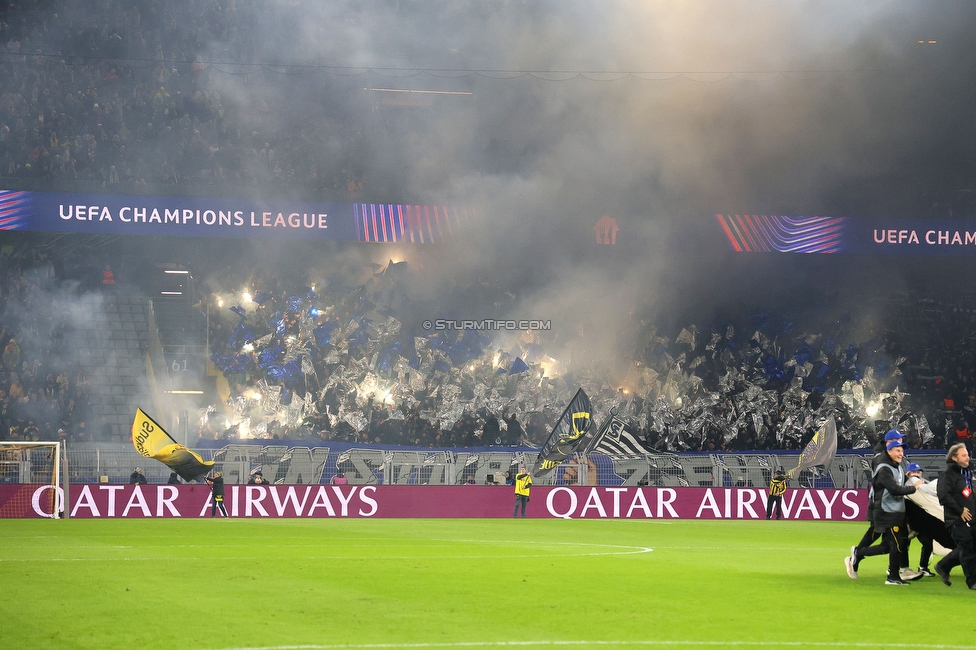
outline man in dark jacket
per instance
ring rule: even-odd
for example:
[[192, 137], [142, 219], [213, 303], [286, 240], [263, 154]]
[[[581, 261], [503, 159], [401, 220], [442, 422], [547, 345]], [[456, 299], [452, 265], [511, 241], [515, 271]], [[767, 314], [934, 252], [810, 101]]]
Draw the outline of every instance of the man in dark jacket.
[[263, 474], [261, 470], [258, 470], [252, 473], [247, 482], [248, 485], [267, 485], [268, 481], [263, 478]]
[[882, 535], [882, 543], [878, 546], [852, 549], [852, 554], [846, 561], [849, 574], [856, 576], [859, 563], [863, 558], [875, 555], [888, 554], [889, 558], [888, 576], [885, 585], [910, 585], [899, 574], [902, 553], [906, 543], [905, 509], [904, 496], [915, 492], [915, 487], [905, 485], [905, 473], [901, 466], [904, 455], [904, 449], [901, 440], [893, 440], [887, 443], [885, 453], [881, 455], [873, 474], [873, 498], [874, 526], [876, 531]]
[[[851, 555], [844, 561], [849, 577], [856, 579], [857, 573], [854, 567], [854, 559], [856, 553], [869, 547], [881, 537], [881, 533], [876, 530], [874, 520], [874, 499], [870, 498], [867, 509], [868, 528], [857, 545], [851, 548]], [[886, 454], [886, 446], [894, 441], [903, 442], [903, 434], [895, 429], [887, 431], [883, 439], [874, 448], [875, 455], [871, 459], [870, 466], [872, 473], [872, 480], [878, 464]], [[909, 573], [904, 570], [909, 566], [908, 550], [906, 546], [903, 550], [901, 561], [902, 568], [902, 579], [913, 579], [922, 577], [921, 573], [913, 572]], [[903, 470], [908, 466], [903, 457], [901, 464]]]
[[770, 520], [775, 506], [777, 520], [782, 519], [782, 500], [787, 488], [787, 479], [781, 468], [777, 468], [770, 482], [769, 490], [766, 507], [766, 519]]
[[976, 511], [976, 496], [974, 492], [971, 473], [969, 452], [964, 443], [955, 443], [948, 451], [946, 458], [947, 469], [940, 477], [938, 491], [939, 500], [943, 507], [945, 523], [956, 545], [955, 549], [935, 566], [936, 572], [946, 585], [950, 585], [949, 572], [953, 566], [961, 563], [969, 589], [976, 589], [976, 547], [974, 540], [976, 536], [976, 528], [972, 527], [973, 516]]
[[206, 480], [212, 491], [212, 512], [211, 517], [214, 518], [218, 509], [224, 518], [228, 517], [227, 511], [223, 503], [224, 497], [224, 480], [221, 472], [215, 472], [212, 476], [208, 476]]

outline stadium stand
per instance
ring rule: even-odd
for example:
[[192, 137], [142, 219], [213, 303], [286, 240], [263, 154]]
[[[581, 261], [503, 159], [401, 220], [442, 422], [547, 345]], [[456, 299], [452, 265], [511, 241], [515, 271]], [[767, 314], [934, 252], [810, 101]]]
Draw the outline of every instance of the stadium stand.
[[[531, 405], [518, 390], [519, 375], [505, 375], [497, 400], [470, 407], [474, 375], [444, 352], [428, 349], [439, 368], [420, 384], [405, 381], [396, 405], [373, 405], [361, 380], [371, 373], [392, 380], [420, 356], [413, 333], [348, 330], [341, 353], [303, 328], [353, 321], [362, 298], [390, 282], [366, 264], [362, 270], [366, 281], [320, 290], [314, 302], [321, 316], [302, 325], [288, 302], [306, 290], [311, 278], [295, 281], [289, 290], [272, 274], [248, 276], [216, 259], [195, 270], [200, 285], [240, 287], [248, 277], [257, 296], [264, 285], [273, 288], [264, 308], [252, 304], [245, 320], [213, 301], [205, 311], [213, 315], [204, 326], [204, 306], [147, 299], [147, 291], [122, 281], [111, 290], [78, 279], [96, 277], [102, 264], [79, 262], [87, 258], [72, 247], [62, 249], [33, 245], [6, 249], [0, 259], [3, 308], [2, 437], [54, 439], [62, 428], [72, 441], [124, 442], [135, 407], [154, 404], [152, 382], [163, 377], [161, 353], [151, 363], [153, 343], [191, 340], [220, 359], [238, 354], [241, 341], [229, 344], [238, 325], [253, 329], [255, 341], [271, 334], [270, 319], [280, 311], [286, 337], [300, 335], [311, 353], [299, 386], [291, 386], [293, 405], [310, 398], [307, 410], [288, 419], [279, 398], [275, 415], [254, 422], [242, 437], [236, 407], [256, 391], [285, 388], [289, 378], [272, 379], [257, 363], [258, 355], [279, 340], [272, 336], [256, 346], [242, 370], [210, 368], [210, 374], [227, 378], [225, 394], [210, 392], [192, 410], [187, 441], [214, 448], [246, 438], [459, 448], [503, 444], [542, 444], [565, 401], [563, 385], [532, 395]], [[645, 330], [634, 365], [657, 373], [657, 382], [647, 382], [636, 399], [605, 383], [591, 391], [600, 408], [617, 407], [634, 437], [655, 452], [712, 452], [752, 450], [798, 450], [812, 434], [817, 420], [804, 416], [827, 405], [839, 414], [840, 448], [874, 446], [874, 431], [891, 426], [906, 428], [913, 448], [942, 448], [962, 438], [976, 426], [974, 387], [962, 369], [974, 355], [969, 335], [976, 313], [969, 297], [907, 309], [915, 298], [895, 294], [884, 302], [881, 320], [889, 324], [865, 341], [854, 338], [850, 322], [804, 336], [785, 329], [790, 319], [783, 315], [756, 322], [754, 313], [705, 325]], [[873, 419], [841, 404], [858, 379], [875, 390]], [[382, 364], [376, 354], [396, 340], [403, 345]], [[502, 296], [503, 287], [478, 287], [487, 301]], [[759, 351], [774, 339], [784, 353], [774, 358]], [[897, 400], [886, 407], [880, 395], [899, 387]], [[699, 402], [698, 408], [676, 407], [675, 396]], [[130, 268], [131, 275], [150, 274], [153, 269]], [[533, 345], [544, 353], [548, 342], [540, 338]], [[425, 346], [449, 345], [429, 337]], [[197, 296], [204, 302], [215, 300], [216, 293]], [[312, 302], [302, 297], [305, 319]], [[684, 354], [681, 378], [674, 372]], [[156, 311], [168, 314], [159, 326]], [[375, 358], [379, 371], [366, 368]]]
[[106, 296], [100, 319], [85, 320], [83, 329], [77, 334], [87, 342], [84, 369], [91, 379], [91, 412], [94, 420], [104, 418], [111, 427], [113, 440], [128, 439], [128, 432], [136, 406], [152, 403], [147, 380], [147, 361], [150, 321], [150, 306], [148, 300], [121, 295]]
[[[333, 195], [358, 195], [363, 187], [361, 124], [330, 100], [329, 87], [342, 80], [318, 80], [321, 94], [312, 102], [290, 101], [305, 92], [307, 81], [259, 65], [248, 71], [251, 84], [261, 83], [268, 91], [248, 103], [237, 99], [215, 82], [220, 75], [239, 76], [239, 70], [213, 67], [203, 61], [203, 43], [215, 36], [214, 30], [234, 37], [223, 56], [230, 65], [253, 62], [258, 42], [242, 36], [256, 29], [275, 30], [274, 16], [268, 16], [257, 2], [220, 3], [197, 0], [169, 3], [108, 1], [74, 8], [67, 3], [8, 4], [0, 26], [0, 177], [30, 185], [31, 181], [58, 181], [62, 188], [110, 187], [115, 192], [142, 193], [148, 184], [190, 187], [258, 187], [272, 182], [277, 186], [327, 190]], [[186, 15], [207, 15], [206, 22], [186, 21]], [[331, 119], [322, 119], [323, 109], [333, 114]]]
[[[258, 65], [246, 72], [264, 92], [246, 103], [221, 91], [230, 72], [207, 62], [201, 43], [218, 36], [230, 45], [219, 56], [233, 65], [254, 63], [259, 40], [245, 37], [259, 27], [271, 33], [279, 27], [256, 0], [221, 3], [198, 0], [168, 3], [103, 0], [76, 12], [65, 3], [3, 4], [0, 10], [0, 179], [12, 186], [140, 193], [160, 190], [190, 192], [230, 188], [291, 187], [346, 200], [361, 195], [370, 179], [364, 157], [362, 111], [350, 111], [328, 99], [344, 82], [324, 74], [317, 81], [320, 102], [294, 101], [307, 87], [306, 78]], [[965, 371], [976, 357], [970, 335], [976, 307], [967, 296], [943, 304], [894, 295], [884, 305], [887, 328], [866, 340], [853, 338], [851, 326], [802, 334], [786, 329], [775, 315], [759, 324], [751, 314], [694, 326], [644, 328], [633, 362], [643, 393], [623, 393], [619, 384], [598, 383], [593, 395], [602, 408], [622, 408], [634, 435], [655, 450], [715, 452], [733, 449], [799, 449], [815, 430], [815, 421], [799, 412], [846, 411], [841, 446], [867, 448], [878, 426], [906, 426], [916, 447], [944, 447], [976, 428], [976, 388]], [[241, 348], [227, 344], [237, 323], [211, 319], [200, 341], [199, 309], [161, 304], [122, 283], [93, 302], [88, 319], [58, 317], [58, 290], [76, 302], [100, 287], [101, 264], [68, 247], [51, 256], [32, 248], [0, 256], [4, 325], [3, 415], [0, 436], [55, 438], [61, 428], [76, 441], [124, 438], [134, 406], [152, 401], [146, 360], [156, 339], [166, 346], [193, 332], [192, 346], [209, 340], [210, 352], [225, 360]], [[242, 371], [219, 367], [228, 387], [194, 436], [201, 443], [240, 438], [239, 427], [225, 423], [226, 404], [274, 387], [281, 398], [314, 396], [305, 417], [284, 422], [272, 417], [248, 433], [267, 438], [463, 447], [500, 442], [540, 444], [565, 397], [557, 381], [535, 394], [460, 411], [452, 405], [479, 386], [445, 350], [457, 341], [432, 340], [430, 376], [411, 388], [397, 408], [367, 406], [359, 390], [350, 401], [351, 371], [370, 364], [382, 337], [365, 329], [360, 340], [333, 358], [331, 344], [312, 341], [312, 374], [302, 370], [302, 387], [288, 387], [285, 379], [269, 379], [252, 358]], [[376, 287], [364, 283], [321, 295], [317, 308], [344, 326], [359, 313], [358, 298]], [[879, 397], [901, 387], [890, 407], [875, 399], [878, 423], [857, 424], [858, 409], [846, 404], [855, 383], [867, 381]], [[274, 278], [261, 289], [274, 296], [261, 316], [287, 311], [290, 297], [301, 294], [302, 282], [283, 290]], [[195, 271], [201, 284], [239, 286], [250, 279], [204, 263]], [[932, 198], [932, 216], [972, 211], [967, 198]], [[505, 287], [467, 287], [456, 291], [482, 291], [487, 302], [505, 303]], [[413, 334], [405, 331], [382, 342], [402, 341], [401, 360], [416, 352]], [[510, 398], [518, 389], [507, 385], [497, 391]], [[189, 13], [208, 17], [199, 23], [184, 20]], [[323, 106], [338, 113], [321, 120]], [[52, 301], [38, 310], [37, 295]], [[263, 337], [268, 327], [249, 324]]]

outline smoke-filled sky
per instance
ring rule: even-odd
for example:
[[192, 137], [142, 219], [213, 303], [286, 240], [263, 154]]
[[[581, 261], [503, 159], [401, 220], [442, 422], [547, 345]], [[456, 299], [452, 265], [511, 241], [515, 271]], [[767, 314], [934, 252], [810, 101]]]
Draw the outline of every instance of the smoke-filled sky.
[[[428, 282], [489, 278], [526, 289], [529, 316], [568, 322], [582, 319], [586, 333], [622, 332], [635, 317], [698, 302], [737, 300], [737, 292], [780, 301], [814, 284], [850, 278], [850, 270], [832, 273], [782, 259], [757, 261], [740, 273], [735, 291], [711, 277], [726, 275], [729, 258], [696, 239], [711, 239], [715, 212], [917, 216], [946, 193], [970, 188], [975, 169], [973, 4], [965, 2], [634, 2], [501, 2], [267, 3], [259, 37], [252, 30], [249, 55], [256, 61], [323, 66], [294, 106], [283, 106], [284, 121], [305, 114], [302, 103], [331, 92], [330, 112], [362, 129], [370, 199], [435, 201], [445, 197], [482, 206], [483, 222], [466, 244], [438, 252]], [[212, 76], [224, 96], [247, 105], [256, 93], [274, 97], [279, 80], [265, 75], [265, 89], [228, 74]], [[591, 227], [602, 214], [615, 216], [622, 229], [617, 259], [593, 252]], [[383, 93], [362, 88], [431, 89], [470, 92], [474, 95], [425, 96], [426, 107], [389, 106]], [[898, 269], [861, 267], [859, 283], [901, 289]], [[203, 60], [232, 61], [235, 45], [211, 40], [201, 51]]]
[[[941, 192], [968, 189], [975, 172], [973, 30], [976, 11], [969, 2], [634, 2], [264, 2], [262, 19], [247, 35], [246, 44], [201, 38], [201, 59], [221, 62], [250, 57], [254, 61], [320, 66], [300, 96], [282, 101], [282, 126], [322, 95], [329, 95], [329, 113], [364, 130], [367, 184], [380, 200], [453, 198], [491, 207], [474, 265], [490, 264], [503, 250], [534, 251], [534, 258], [549, 264], [552, 252], [573, 244], [605, 212], [620, 221], [630, 242], [636, 233], [653, 239], [681, 224], [704, 222], [716, 212], [856, 215], [893, 213], [914, 216]], [[264, 87], [231, 74], [214, 74], [211, 81], [228, 99], [245, 105], [297, 84], [263, 75]], [[462, 90], [475, 95], [424, 97], [433, 104], [427, 108], [386, 106], [374, 88]]]
[[[483, 219], [465, 241], [426, 256], [429, 285], [484, 278], [520, 288], [533, 317], [586, 321], [584, 330], [622, 331], [635, 314], [655, 315], [692, 304], [786, 298], [818, 284], [848, 281], [897, 289], [913, 275], [898, 264], [762, 258], [729, 269], [730, 259], [714, 242], [714, 213], [945, 216], [946, 206], [972, 188], [976, 167], [975, 5], [967, 1], [699, 1], [440, 1], [184, 0], [142, 11], [141, 29], [158, 29], [164, 60], [195, 59], [210, 66], [197, 82], [280, 153], [319, 128], [344, 134], [335, 148], [364, 179], [366, 201], [454, 202], [478, 205]], [[605, 213], [622, 227], [614, 254], [593, 250], [592, 226]], [[390, 95], [370, 88], [460, 91], [471, 95], [410, 95], [423, 106], [389, 105]], [[65, 3], [65, 21], [91, 15], [86, 2]], [[288, 262], [313, 269], [324, 260], [291, 255]], [[135, 33], [122, 33], [128, 52], [139, 51]]]
[[[666, 221], [724, 209], [806, 212], [871, 209], [862, 183], [877, 193], [905, 193], [904, 179], [914, 178], [919, 193], [972, 176], [973, 46], [974, 10], [969, 2], [876, 2], [503, 2], [263, 3], [262, 21], [247, 34], [246, 44], [200, 39], [202, 60], [247, 60], [317, 66], [331, 73], [307, 74], [309, 101], [317, 93], [331, 94], [331, 111], [366, 128], [372, 186], [378, 190], [435, 198], [450, 194], [505, 205], [563, 223], [577, 216], [588, 226], [591, 214], [608, 211], [643, 221]], [[357, 90], [366, 87], [473, 91], [474, 96], [437, 96], [427, 110], [381, 106], [379, 93]], [[214, 85], [243, 105], [276, 91], [227, 74], [213, 76]], [[265, 83], [294, 90], [296, 85], [264, 76]], [[370, 73], [348, 78], [337, 76], [365, 69]], [[356, 115], [369, 105], [369, 116]]]

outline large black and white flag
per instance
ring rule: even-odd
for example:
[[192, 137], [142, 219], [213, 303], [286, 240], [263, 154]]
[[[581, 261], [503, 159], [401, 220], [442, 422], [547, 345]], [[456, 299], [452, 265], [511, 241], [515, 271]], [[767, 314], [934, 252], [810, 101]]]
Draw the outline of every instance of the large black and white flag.
[[637, 455], [651, 453], [644, 443], [631, 431], [627, 427], [625, 421], [611, 414], [603, 423], [598, 432], [592, 439], [586, 449], [587, 453], [598, 452], [610, 455]]

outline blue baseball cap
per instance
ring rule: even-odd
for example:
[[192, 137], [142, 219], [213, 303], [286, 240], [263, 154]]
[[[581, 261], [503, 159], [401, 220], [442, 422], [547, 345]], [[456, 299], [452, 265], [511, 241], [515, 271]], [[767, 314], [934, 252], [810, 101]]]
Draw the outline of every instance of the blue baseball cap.
[[907, 469], [908, 472], [922, 472], [922, 467], [918, 464], [913, 462], [908, 464]]
[[905, 447], [900, 439], [893, 439], [887, 443], [886, 448], [889, 451], [896, 447]]
[[887, 443], [893, 440], [900, 440], [904, 438], [904, 435], [897, 430], [893, 429], [888, 431], [885, 435], [884, 439]]

